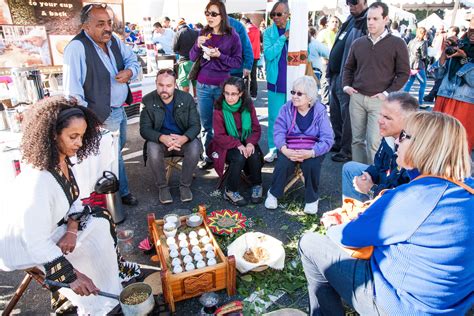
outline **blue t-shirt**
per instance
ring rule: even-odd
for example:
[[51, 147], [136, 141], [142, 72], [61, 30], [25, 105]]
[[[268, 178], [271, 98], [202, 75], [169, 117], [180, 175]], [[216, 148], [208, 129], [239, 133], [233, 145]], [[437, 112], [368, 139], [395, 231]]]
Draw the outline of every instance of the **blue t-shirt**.
[[160, 130], [161, 133], [167, 135], [173, 134], [182, 135], [183, 133], [177, 124], [174, 118], [173, 113], [174, 101], [174, 97], [173, 100], [168, 104], [164, 104], [165, 112], [165, 118], [163, 122], [162, 126]]
[[[278, 75], [277, 79], [276, 84], [273, 84], [268, 82], [267, 85], [268, 90], [279, 93], [286, 93], [287, 85], [287, 65], [288, 45], [288, 41], [286, 41], [283, 47], [281, 55], [279, 60], [278, 67]], [[286, 32], [286, 28], [278, 28], [278, 32], [280, 36]]]
[[302, 116], [298, 111], [297, 113], [296, 120], [296, 124], [303, 134], [308, 128], [309, 128], [313, 120], [314, 116], [314, 106], [310, 108], [310, 109], [305, 116]]

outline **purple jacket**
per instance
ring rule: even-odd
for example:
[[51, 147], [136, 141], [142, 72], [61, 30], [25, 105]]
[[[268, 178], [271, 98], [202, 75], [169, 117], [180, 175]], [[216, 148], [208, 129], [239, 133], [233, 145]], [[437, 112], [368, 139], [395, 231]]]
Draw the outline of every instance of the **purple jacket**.
[[195, 43], [189, 53], [190, 59], [195, 62], [198, 58], [201, 58], [201, 65], [197, 80], [199, 82], [203, 84], [215, 85], [219, 86], [222, 82], [230, 76], [230, 70], [236, 68], [240, 68], [242, 64], [242, 48], [239, 36], [233, 28], [231, 35], [212, 35], [210, 39], [205, 42], [204, 46], [209, 47], [218, 47], [221, 54], [219, 58], [212, 58], [209, 60], [202, 58], [202, 49], [197, 46], [197, 40]]
[[[303, 133], [302, 133], [296, 123], [290, 132], [290, 135], [299, 136], [299, 135], [314, 136], [318, 139], [313, 148], [316, 156], [320, 156], [328, 152], [334, 143], [334, 137], [333, 132], [325, 106], [319, 102], [315, 102], [313, 105], [315, 108], [313, 121], [310, 127]], [[286, 144], [286, 137], [288, 133], [288, 130], [291, 126], [296, 109], [293, 105], [291, 100], [282, 106], [274, 125], [274, 142], [277, 148], [279, 149]]]

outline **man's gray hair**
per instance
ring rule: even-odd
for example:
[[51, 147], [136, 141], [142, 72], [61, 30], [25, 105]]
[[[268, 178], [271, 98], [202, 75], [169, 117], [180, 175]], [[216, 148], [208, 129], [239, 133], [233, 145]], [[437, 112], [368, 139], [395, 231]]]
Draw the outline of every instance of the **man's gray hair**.
[[311, 100], [311, 105], [315, 103], [318, 98], [318, 89], [316, 81], [313, 77], [309, 76], [302, 76], [295, 80], [293, 84], [293, 88], [295, 91], [298, 87], [300, 89], [299, 90], [307, 95]]
[[398, 102], [401, 108], [404, 112], [414, 112], [418, 110], [419, 104], [415, 97], [411, 96], [408, 92], [399, 91], [393, 92], [389, 93], [386, 99], [387, 102]]

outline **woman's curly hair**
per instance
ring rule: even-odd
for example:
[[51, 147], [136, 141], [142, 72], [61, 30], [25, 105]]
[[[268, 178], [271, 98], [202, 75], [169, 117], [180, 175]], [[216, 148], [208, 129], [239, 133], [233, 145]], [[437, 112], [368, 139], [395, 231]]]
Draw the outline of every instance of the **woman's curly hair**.
[[26, 117], [23, 125], [24, 129], [21, 144], [21, 149], [24, 161], [41, 170], [53, 170], [59, 163], [59, 154], [56, 139], [63, 129], [67, 127], [73, 118], [83, 116], [73, 115], [58, 123], [58, 115], [61, 111], [75, 107], [79, 109], [84, 113], [83, 117], [87, 123], [87, 127], [82, 140], [83, 145], [76, 154], [79, 161], [83, 160], [91, 154], [98, 154], [101, 136], [100, 129], [100, 122], [92, 111], [82, 106], [78, 106], [76, 99], [69, 99], [59, 96], [44, 99], [31, 106], [26, 113]]

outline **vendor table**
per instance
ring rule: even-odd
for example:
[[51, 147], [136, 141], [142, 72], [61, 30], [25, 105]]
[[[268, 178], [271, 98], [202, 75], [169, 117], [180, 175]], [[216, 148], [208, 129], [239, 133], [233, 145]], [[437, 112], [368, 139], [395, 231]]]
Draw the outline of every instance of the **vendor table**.
[[[74, 173], [81, 193], [80, 196], [81, 199], [89, 196], [94, 190], [95, 183], [102, 175], [104, 171], [112, 171], [118, 178], [118, 144], [119, 140], [118, 133], [113, 133], [104, 130], [100, 145], [99, 153], [95, 156], [93, 155], [74, 166]], [[21, 169], [21, 155], [19, 148], [21, 137], [21, 133], [15, 133], [8, 131], [0, 131], [0, 201], [3, 201], [3, 196], [8, 190], [15, 178], [14, 160], [18, 161]], [[71, 160], [73, 163], [78, 162], [74, 156]]]

